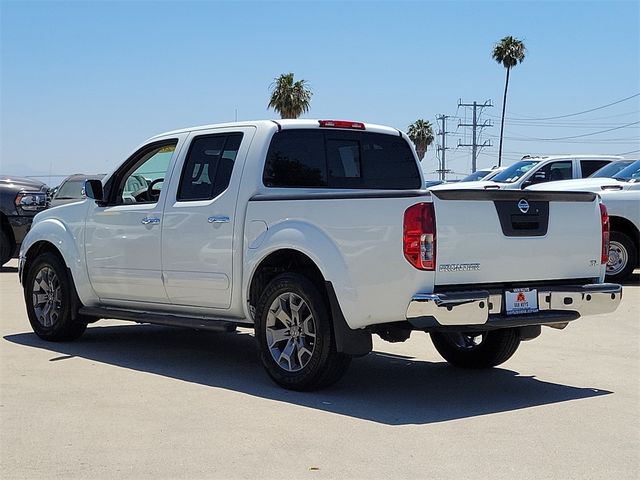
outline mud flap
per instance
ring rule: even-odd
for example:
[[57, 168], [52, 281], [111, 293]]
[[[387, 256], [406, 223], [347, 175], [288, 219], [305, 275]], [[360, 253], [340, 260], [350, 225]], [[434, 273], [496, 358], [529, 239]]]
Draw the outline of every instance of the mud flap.
[[351, 329], [347, 324], [338, 302], [332, 282], [325, 282], [327, 294], [330, 305], [333, 322], [333, 329], [336, 345], [336, 351], [356, 357], [363, 356], [371, 352], [372, 348], [372, 337], [370, 332], [364, 329], [356, 330]]

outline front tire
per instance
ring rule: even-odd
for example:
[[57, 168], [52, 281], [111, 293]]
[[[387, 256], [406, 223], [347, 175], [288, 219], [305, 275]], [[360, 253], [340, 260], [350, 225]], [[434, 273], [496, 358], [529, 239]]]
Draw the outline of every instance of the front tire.
[[332, 332], [332, 321], [325, 301], [318, 289], [308, 278], [296, 273], [286, 273], [278, 276], [270, 282], [261, 296], [256, 308], [255, 323], [256, 338], [259, 344], [262, 363], [270, 377], [279, 385], [290, 390], [306, 391], [325, 387], [336, 382], [345, 374], [352, 357], [337, 352]]
[[606, 281], [617, 283], [624, 280], [630, 276], [638, 262], [638, 246], [636, 246], [630, 237], [623, 233], [618, 231], [611, 231], [609, 251], [609, 259], [606, 269]]
[[520, 343], [520, 337], [517, 329], [500, 329], [484, 332], [473, 333], [461, 332], [431, 332], [430, 336], [436, 349], [447, 362], [457, 367], [473, 369], [479, 369], [490, 368], [501, 364], [508, 360], [516, 351]]
[[24, 293], [29, 321], [35, 333], [41, 338], [48, 341], [69, 341], [80, 337], [87, 327], [87, 323], [79, 318], [76, 311], [75, 290], [66, 266], [60, 258], [52, 253], [47, 252], [38, 256], [34, 259], [25, 275], [24, 288]]

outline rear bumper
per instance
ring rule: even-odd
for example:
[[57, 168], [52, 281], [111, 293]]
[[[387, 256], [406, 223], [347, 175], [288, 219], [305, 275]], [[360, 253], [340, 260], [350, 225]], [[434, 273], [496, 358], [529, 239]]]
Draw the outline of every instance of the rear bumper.
[[617, 284], [606, 283], [577, 286], [563, 286], [538, 288], [538, 312], [508, 316], [505, 311], [503, 294], [497, 294], [482, 290], [475, 291], [427, 294], [419, 293], [414, 296], [408, 307], [406, 315], [407, 319], [415, 328], [434, 330], [442, 327], [460, 329], [487, 330], [501, 328], [565, 323], [586, 315], [604, 314], [615, 311], [619, 305], [622, 297], [622, 287]]

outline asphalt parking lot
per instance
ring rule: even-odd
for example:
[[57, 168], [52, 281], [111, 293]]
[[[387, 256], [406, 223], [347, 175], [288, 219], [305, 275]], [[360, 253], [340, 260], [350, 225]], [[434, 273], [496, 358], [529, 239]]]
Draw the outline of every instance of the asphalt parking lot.
[[511, 361], [491, 371], [467, 372], [447, 366], [436, 353], [426, 335], [414, 333], [408, 342], [397, 344], [376, 341], [374, 354], [354, 361], [346, 377], [331, 389], [312, 393], [287, 392], [273, 385], [262, 369], [250, 329], [228, 334], [192, 331], [112, 321], [96, 322], [78, 342], [53, 344], [40, 341], [29, 328], [14, 261], [0, 270], [0, 476], [5, 479], [105, 478], [276, 478], [315, 479], [346, 478], [487, 479], [542, 478], [565, 479], [636, 479], [640, 473], [640, 274], [626, 287], [621, 308], [614, 314], [580, 319], [562, 332], [546, 328], [537, 340], [524, 343]]

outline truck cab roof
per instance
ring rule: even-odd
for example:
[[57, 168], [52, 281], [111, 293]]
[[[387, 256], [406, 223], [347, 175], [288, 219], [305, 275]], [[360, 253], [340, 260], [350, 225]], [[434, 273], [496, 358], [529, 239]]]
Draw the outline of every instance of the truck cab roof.
[[278, 119], [276, 120], [257, 120], [233, 122], [221, 123], [195, 126], [169, 131], [152, 137], [148, 140], [158, 139], [168, 136], [192, 132], [194, 131], [221, 128], [227, 128], [253, 126], [257, 128], [277, 128], [278, 130], [293, 129], [334, 128], [342, 129], [346, 127], [337, 126], [333, 127], [327, 125], [321, 126], [321, 122], [342, 122], [362, 125], [363, 128], [358, 129], [371, 132], [403, 136], [403, 133], [399, 130], [391, 127], [369, 123], [335, 120], [305, 119]]

